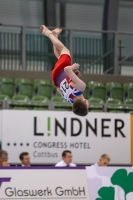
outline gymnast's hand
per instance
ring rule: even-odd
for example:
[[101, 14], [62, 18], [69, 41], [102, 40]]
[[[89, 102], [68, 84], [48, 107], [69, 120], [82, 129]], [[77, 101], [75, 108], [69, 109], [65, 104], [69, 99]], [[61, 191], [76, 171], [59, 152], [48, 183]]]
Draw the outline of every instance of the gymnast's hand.
[[75, 71], [79, 70], [79, 64], [78, 63], [74, 63], [71, 67], [72, 70]]
[[81, 74], [79, 70], [75, 70], [74, 72], [79, 78], [81, 75]]

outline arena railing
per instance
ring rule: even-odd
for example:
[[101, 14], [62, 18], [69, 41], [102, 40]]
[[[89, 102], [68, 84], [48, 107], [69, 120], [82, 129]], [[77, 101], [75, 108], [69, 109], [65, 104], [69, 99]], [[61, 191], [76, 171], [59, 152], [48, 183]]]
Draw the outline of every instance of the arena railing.
[[[81, 72], [87, 74], [104, 74], [111, 73], [116, 75], [121, 73], [121, 66], [124, 65], [125, 66], [133, 64], [133, 33], [126, 32], [106, 31], [86, 30], [68, 29], [64, 29], [60, 37], [61, 40], [70, 50], [72, 58], [72, 62], [78, 62], [80, 65]], [[56, 61], [56, 59], [53, 53], [53, 49], [52, 45], [50, 41], [47, 37], [42, 36], [39, 27], [23, 26], [13, 25], [1, 24], [0, 29], [0, 69], [9, 70], [16, 70], [39, 71], [51, 71]], [[54, 27], [49, 27], [50, 29], [54, 29]]]
[[[15, 107], [19, 108], [27, 108], [27, 110], [33, 110], [35, 108], [45, 108], [45, 110], [50, 110], [48, 111], [54, 110], [52, 111], [56, 110], [57, 112], [56, 108], [59, 108], [60, 110], [60, 104], [62, 109], [63, 109], [67, 111], [71, 111], [72, 109], [72, 105], [68, 103], [62, 102], [56, 102], [50, 101], [42, 103], [42, 101], [40, 104], [40, 101], [36, 101], [28, 100], [30, 101], [7, 100], [2, 100], [4, 101], [0, 101], [0, 109], [3, 110], [1, 109], [8, 110], [6, 109], [14, 110]], [[109, 111], [113, 110], [117, 112], [130, 113], [128, 112], [133, 113], [133, 106], [130, 104], [120, 104], [122, 105], [114, 104], [110, 104], [104, 103], [102, 106], [101, 112], [111, 112]], [[99, 104], [97, 103], [93, 103], [93, 105], [95, 105], [99, 106]], [[89, 111], [91, 111], [91, 107], [90, 106]], [[64, 108], [63, 108], [63, 104], [64, 104]], [[67, 103], [67, 108], [66, 106]], [[112, 105], [112, 109], [111, 107]], [[93, 110], [95, 110], [94, 108]], [[97, 108], [96, 110], [98, 110]]]

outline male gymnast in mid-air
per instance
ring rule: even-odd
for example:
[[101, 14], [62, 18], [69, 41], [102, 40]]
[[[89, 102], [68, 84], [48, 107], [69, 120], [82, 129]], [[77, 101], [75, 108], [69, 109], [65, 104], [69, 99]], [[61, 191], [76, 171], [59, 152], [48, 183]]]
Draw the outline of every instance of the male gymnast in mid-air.
[[51, 31], [44, 25], [41, 25], [40, 28], [42, 30], [42, 34], [46, 36], [50, 39], [53, 44], [54, 53], [58, 60], [55, 65], [53, 70], [52, 71], [52, 79], [58, 91], [64, 99], [66, 99], [69, 103], [73, 104], [72, 109], [75, 114], [81, 116], [86, 116], [88, 113], [88, 100], [84, 98], [83, 93], [86, 87], [86, 84], [80, 79], [79, 78], [80, 74], [79, 69], [79, 64], [76, 63], [72, 65], [71, 63], [71, 59], [70, 52], [63, 44], [58, 38], [58, 36], [61, 32], [62, 30], [58, 28], [55, 29]]

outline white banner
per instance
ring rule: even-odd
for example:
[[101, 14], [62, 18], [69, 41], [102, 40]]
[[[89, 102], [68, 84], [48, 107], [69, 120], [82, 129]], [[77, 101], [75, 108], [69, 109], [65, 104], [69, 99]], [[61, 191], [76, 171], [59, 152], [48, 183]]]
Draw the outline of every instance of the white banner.
[[72, 168], [74, 169], [69, 168], [65, 168], [61, 169], [57, 168], [46, 168], [40, 167], [24, 168], [26, 167], [20, 168], [15, 167], [13, 168], [0, 169], [0, 200], [9, 199], [23, 199], [21, 200], [28, 199], [70, 199], [68, 200], [77, 199], [84, 199], [89, 200], [88, 195], [88, 190], [86, 174], [86, 170], [82, 168]]
[[122, 168], [114, 167], [98, 167], [92, 166], [90, 167], [86, 167], [87, 173], [88, 184], [89, 192], [89, 196], [90, 200], [133, 200], [133, 168], [131, 167]]
[[122, 168], [114, 167], [98, 167], [93, 166], [89, 167], [86, 167], [86, 171], [83, 167], [70, 168], [62, 167], [63, 168], [55, 167], [21, 167], [23, 168], [18, 167], [6, 168], [4, 167], [0, 169], [0, 200], [9, 199], [62, 199], [70, 200], [74, 199], [99, 200], [133, 200], [133, 168], [131, 167]]
[[4, 110], [2, 114], [2, 120], [3, 118], [2, 127], [3, 148], [9, 152], [9, 163], [19, 163], [19, 154], [24, 151], [29, 152], [31, 159], [31, 163], [54, 164], [61, 160], [61, 155], [64, 150], [71, 150], [73, 154], [73, 162], [79, 164], [85, 164], [94, 163], [99, 160], [100, 155], [104, 153], [108, 154], [111, 158], [111, 163], [116, 163], [118, 164], [125, 163], [123, 164], [130, 163], [130, 114], [122, 114], [100, 113], [89, 113], [87, 117], [79, 117], [70, 112], [40, 111], [14, 111]]

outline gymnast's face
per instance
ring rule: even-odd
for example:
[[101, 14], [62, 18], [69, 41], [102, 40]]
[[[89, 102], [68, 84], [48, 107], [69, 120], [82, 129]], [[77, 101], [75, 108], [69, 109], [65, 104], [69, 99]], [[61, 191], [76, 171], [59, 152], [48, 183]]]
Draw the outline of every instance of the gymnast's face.
[[88, 109], [89, 103], [87, 99], [84, 99], [84, 102], [86, 105]]

